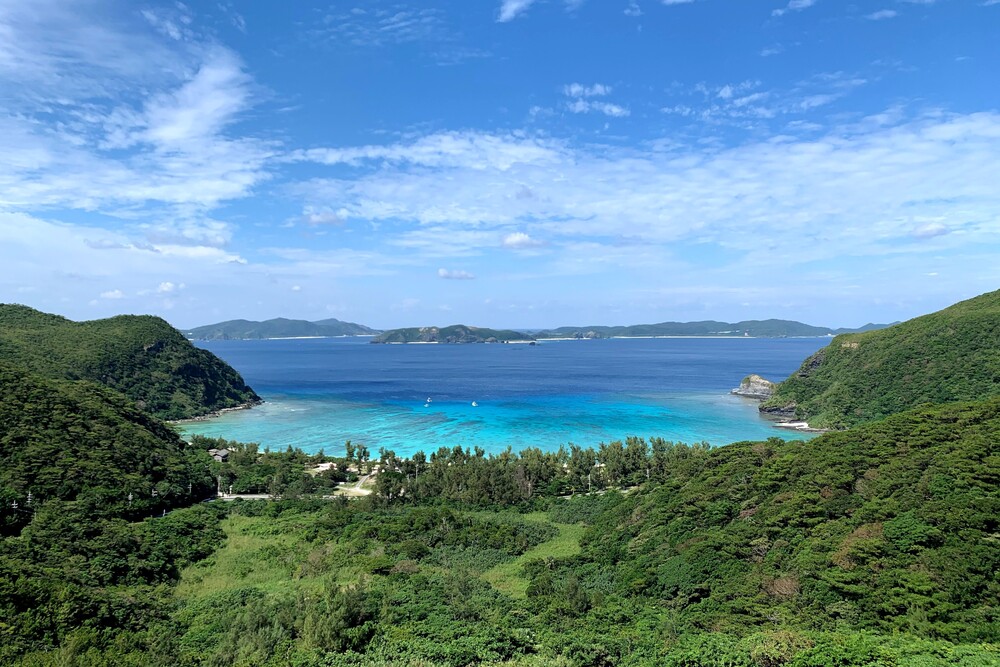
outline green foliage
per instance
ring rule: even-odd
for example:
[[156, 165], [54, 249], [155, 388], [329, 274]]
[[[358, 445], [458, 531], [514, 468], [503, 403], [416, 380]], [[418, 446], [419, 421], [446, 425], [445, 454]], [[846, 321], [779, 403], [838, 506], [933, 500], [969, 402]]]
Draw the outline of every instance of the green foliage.
[[50, 500], [81, 500], [103, 515], [141, 516], [204, 498], [214, 487], [205, 453], [187, 446], [170, 427], [140, 410], [121, 395], [88, 382], [46, 379], [0, 363], [0, 534], [16, 531], [28, 521], [34, 508]]
[[838, 336], [825, 348], [806, 360], [798, 371], [777, 386], [775, 394], [761, 406], [765, 411], [785, 409], [816, 427], [842, 428], [882, 418], [923, 404], [982, 399], [1000, 393], [1000, 295], [999, 291], [982, 295], [947, 308], [882, 330]]
[[21, 306], [0, 304], [0, 360], [52, 379], [89, 380], [120, 392], [151, 414], [164, 419], [184, 419], [261, 400], [237, 372], [210, 352], [195, 347], [180, 333], [160, 318], [149, 316], [120, 316], [102, 320], [76, 322]]

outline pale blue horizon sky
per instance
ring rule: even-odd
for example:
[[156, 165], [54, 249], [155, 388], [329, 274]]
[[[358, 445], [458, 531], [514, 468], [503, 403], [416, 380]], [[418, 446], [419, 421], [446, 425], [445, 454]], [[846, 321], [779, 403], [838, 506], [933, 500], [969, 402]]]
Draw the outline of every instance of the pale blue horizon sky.
[[906, 319], [1000, 287], [1000, 0], [897, 0], [845, 3], [828, 0], [521, 0], [283, 3], [0, 0], [0, 302], [15, 302], [82, 320], [124, 313], [153, 313], [183, 328], [235, 318], [343, 319], [379, 328], [456, 323], [515, 328], [694, 320], [792, 319], [833, 327]]

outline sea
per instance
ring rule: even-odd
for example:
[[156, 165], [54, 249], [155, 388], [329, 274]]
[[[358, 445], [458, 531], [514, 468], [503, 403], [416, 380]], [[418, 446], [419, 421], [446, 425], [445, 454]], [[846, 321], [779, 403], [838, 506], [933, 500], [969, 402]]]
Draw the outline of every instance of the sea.
[[272, 450], [296, 447], [310, 453], [344, 454], [346, 441], [368, 447], [374, 458], [381, 447], [404, 457], [445, 447], [481, 448], [490, 453], [534, 447], [550, 451], [570, 443], [590, 448], [629, 436], [660, 437], [673, 442], [721, 444], [770, 438], [808, 439], [812, 434], [781, 429], [758, 414], [757, 401], [730, 394], [744, 376], [754, 372], [777, 382], [794, 372], [805, 358], [828, 343], [830, 338], [644, 338], [550, 341], [529, 344], [373, 344], [365, 337], [341, 338], [202, 341], [195, 343], [231, 364], [266, 402], [261, 406], [181, 425], [181, 432], [255, 443]]

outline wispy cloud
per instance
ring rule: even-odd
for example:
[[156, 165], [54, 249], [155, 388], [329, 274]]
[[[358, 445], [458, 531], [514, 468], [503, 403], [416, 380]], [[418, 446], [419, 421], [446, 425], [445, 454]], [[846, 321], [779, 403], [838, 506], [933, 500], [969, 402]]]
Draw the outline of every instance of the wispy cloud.
[[[807, 140], [785, 137], [723, 150], [655, 151], [639, 156], [628, 150], [574, 148], [560, 141], [535, 139], [556, 163], [519, 162], [505, 169], [483, 166], [479, 158], [454, 159], [448, 166], [429, 171], [382, 159], [367, 174], [349, 179], [328, 179], [313, 181], [302, 193], [358, 219], [412, 221], [424, 226], [423, 248], [439, 251], [449, 242], [453, 253], [483, 252], [492, 245], [490, 229], [506, 229], [503, 246], [522, 247], [539, 232], [554, 240], [553, 251], [571, 239], [591, 239], [604, 248], [609, 237], [619, 237], [640, 248], [683, 242], [717, 243], [749, 255], [771, 252], [773, 261], [809, 262], [839, 256], [906, 252], [906, 239], [915, 239], [913, 231], [932, 221], [963, 232], [938, 236], [968, 241], [995, 228], [994, 211], [1000, 203], [990, 176], [1000, 169], [1000, 115], [944, 116], [937, 114], [897, 124], [837, 128], [824, 136]], [[530, 182], [534, 197], [516, 196]]]
[[781, 16], [792, 11], [801, 11], [810, 7], [816, 4], [816, 0], [790, 0], [784, 8], [774, 9], [772, 12], [772, 16]]
[[529, 7], [534, 4], [536, 0], [502, 0], [497, 18], [497, 22], [509, 22], [526, 12]]
[[890, 9], [882, 9], [866, 15], [865, 18], [869, 20], [884, 20], [894, 18], [898, 16], [898, 12]]
[[629, 116], [631, 112], [626, 108], [610, 102], [592, 99], [609, 95], [613, 91], [610, 86], [599, 83], [588, 85], [577, 83], [573, 83], [563, 86], [563, 94], [570, 99], [565, 107], [573, 113], [581, 113], [598, 112], [610, 117], [619, 118]]
[[471, 280], [476, 277], [472, 274], [463, 270], [449, 270], [441, 267], [438, 271], [438, 277], [448, 280]]
[[309, 34], [315, 39], [321, 39], [333, 44], [349, 44], [353, 46], [367, 48], [426, 41], [442, 41], [449, 37], [443, 12], [432, 8], [418, 8], [398, 4], [388, 7], [356, 7], [347, 11], [327, 13], [318, 26], [310, 30]]

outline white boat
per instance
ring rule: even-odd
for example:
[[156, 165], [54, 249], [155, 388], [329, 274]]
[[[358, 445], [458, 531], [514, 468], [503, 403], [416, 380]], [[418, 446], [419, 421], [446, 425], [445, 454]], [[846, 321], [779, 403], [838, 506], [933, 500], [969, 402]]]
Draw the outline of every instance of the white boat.
[[471, 403], [472, 407], [478, 407], [478, 403], [475, 401], [474, 401]]

